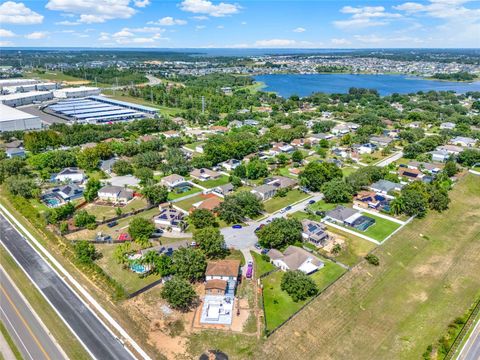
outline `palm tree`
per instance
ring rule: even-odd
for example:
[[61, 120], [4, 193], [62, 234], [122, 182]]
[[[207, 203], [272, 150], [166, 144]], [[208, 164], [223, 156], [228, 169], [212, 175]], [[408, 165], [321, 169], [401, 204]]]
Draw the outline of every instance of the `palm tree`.
[[397, 197], [399, 198], [396, 198], [390, 202], [390, 210], [393, 214], [397, 215], [401, 214], [404, 210], [405, 209], [405, 205], [403, 200], [401, 197]]

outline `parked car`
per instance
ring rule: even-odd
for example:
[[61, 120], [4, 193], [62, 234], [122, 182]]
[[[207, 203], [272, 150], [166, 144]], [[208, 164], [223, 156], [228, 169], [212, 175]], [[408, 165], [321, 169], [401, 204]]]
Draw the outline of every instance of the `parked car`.
[[261, 252], [262, 256], [264, 254], [267, 254], [269, 250], [270, 249], [262, 249]]
[[259, 231], [261, 229], [266, 225], [264, 224], [260, 224], [255, 230], [255, 232]]
[[247, 267], [246, 278], [252, 278], [253, 272], [253, 264], [250, 260]]
[[238, 224], [236, 224], [231, 227], [234, 229], [241, 229], [242, 227], [242, 225]]
[[325, 218], [325, 211], [322, 211], [318, 210], [314, 213], [317, 215], [323, 218], [324, 216]]
[[257, 242], [258, 243], [254, 243], [256, 244], [254, 245], [256, 249], [261, 250], [262, 248], [262, 246]]
[[287, 206], [285, 209], [285, 211], [288, 211], [292, 209], [292, 206]]
[[163, 234], [163, 230], [161, 229], [155, 229], [151, 235], [151, 237], [156, 238], [161, 237]]
[[191, 247], [197, 247], [197, 243], [194, 241], [193, 240], [190, 244]]
[[310, 204], [310, 205], [315, 203], [317, 201], [313, 200], [311, 200], [307, 203], [309, 204]]
[[118, 223], [117, 221], [113, 221], [109, 223], [108, 222], [107, 227], [111, 228], [117, 225]]

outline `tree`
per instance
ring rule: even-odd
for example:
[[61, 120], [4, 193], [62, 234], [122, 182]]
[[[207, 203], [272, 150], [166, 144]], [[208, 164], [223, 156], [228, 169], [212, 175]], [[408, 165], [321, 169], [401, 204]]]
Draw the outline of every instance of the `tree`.
[[405, 206], [402, 198], [401, 197], [397, 197], [390, 202], [390, 212], [395, 215], [399, 215], [403, 213], [405, 209]]
[[200, 280], [204, 277], [207, 264], [205, 256], [200, 249], [190, 248], [186, 248], [182, 247], [173, 253], [173, 273], [177, 275], [182, 278], [186, 279], [190, 281], [196, 281]]
[[362, 167], [347, 177], [346, 182], [352, 186], [355, 191], [359, 191], [360, 189], [369, 185], [372, 183], [384, 178], [387, 172], [384, 168], [373, 166], [365, 166], [367, 167]]
[[75, 211], [75, 206], [70, 202], [67, 203], [67, 204], [51, 209], [50, 208], [48, 212], [46, 212], [46, 218], [48, 223], [51, 224], [57, 224], [59, 221], [64, 220], [70, 217]]
[[426, 215], [428, 208], [428, 194], [425, 187], [425, 184], [419, 181], [416, 181], [412, 183], [407, 185], [403, 188], [401, 193], [400, 198], [403, 203], [403, 212], [409, 216], [414, 216], [422, 217]]
[[8, 177], [5, 181], [6, 188], [11, 194], [20, 196], [28, 199], [33, 197], [38, 194], [38, 187], [33, 179], [27, 177], [23, 175], [13, 176]]
[[448, 209], [448, 208], [450, 201], [447, 190], [433, 186], [432, 185], [432, 189], [429, 192], [429, 205], [430, 209], [435, 210], [439, 212], [441, 212]]
[[239, 165], [233, 170], [233, 174], [238, 177], [241, 178], [246, 178], [247, 176], [247, 169], [246, 167], [243, 163]]
[[455, 175], [458, 171], [458, 169], [454, 161], [447, 161], [443, 170], [448, 176], [449, 177], [451, 177]]
[[157, 205], [161, 203], [166, 202], [168, 197], [168, 189], [164, 186], [157, 185], [154, 185], [150, 186], [145, 186], [142, 191], [142, 193], [149, 203], [149, 204], [153, 205]]
[[189, 216], [190, 222], [191, 220], [192, 225], [194, 225], [196, 229], [202, 229], [208, 227], [218, 227], [219, 225], [216, 219], [214, 214], [210, 211], [206, 209], [195, 209]]
[[302, 240], [301, 232], [302, 226], [300, 222], [296, 219], [275, 218], [271, 223], [263, 227], [256, 233], [260, 244], [265, 248], [274, 248], [278, 249]]
[[242, 186], [243, 184], [241, 178], [237, 176], [233, 175], [232, 174], [229, 178], [229, 180], [234, 187], [236, 189]]
[[378, 266], [380, 263], [379, 259], [376, 255], [370, 254], [369, 254], [365, 256], [365, 258], [367, 261], [369, 263], [375, 266]]
[[260, 160], [258, 159], [254, 159], [249, 162], [246, 166], [247, 178], [253, 180], [268, 176], [268, 167], [265, 161]]
[[320, 191], [322, 185], [327, 182], [335, 178], [342, 178], [343, 174], [340, 168], [338, 168], [334, 163], [328, 163], [310, 162], [305, 168], [299, 175], [300, 183], [307, 188], [312, 191]]
[[124, 160], [117, 160], [112, 166], [112, 172], [119, 176], [121, 176], [133, 174], [133, 168], [131, 164], [128, 161]]
[[94, 170], [97, 168], [100, 161], [100, 158], [95, 148], [86, 148], [78, 153], [77, 156], [77, 162], [80, 167], [85, 170], [90, 171]]
[[342, 179], [336, 178], [328, 182], [323, 185], [321, 190], [324, 195], [324, 198], [327, 203], [346, 203], [350, 201], [353, 193], [353, 188]]
[[171, 307], [179, 310], [186, 311], [192, 306], [197, 296], [192, 286], [189, 282], [184, 279], [175, 276], [165, 283], [161, 291], [161, 297], [169, 303]]
[[101, 187], [101, 185], [100, 181], [94, 178], [90, 178], [92, 179], [89, 179], [86, 185], [84, 193], [84, 197], [87, 202], [92, 202], [98, 195], [98, 191]]
[[302, 162], [304, 157], [302, 152], [299, 150], [297, 150], [293, 152], [291, 157], [292, 161], [297, 162], [295, 163], [300, 163]]
[[141, 217], [137, 217], [131, 220], [129, 225], [128, 232], [132, 239], [140, 244], [147, 244], [150, 237], [155, 229], [154, 224], [150, 221]]
[[225, 197], [225, 199], [215, 210], [219, 215], [220, 219], [224, 220], [229, 224], [243, 221], [245, 217], [254, 217], [260, 214], [263, 210], [263, 202], [253, 194], [247, 191], [241, 191], [239, 193]]
[[77, 261], [82, 264], [90, 264], [95, 260], [97, 256], [96, 252], [95, 247], [93, 244], [85, 240], [83, 240], [76, 243], [75, 242], [74, 248], [76, 256]]
[[299, 270], [293, 271], [288, 271], [283, 274], [281, 282], [281, 290], [285, 291], [290, 295], [294, 302], [302, 301], [317, 294], [318, 290], [316, 283], [306, 274]]
[[74, 217], [74, 223], [76, 227], [87, 227], [91, 225], [95, 225], [96, 219], [95, 215], [93, 215], [89, 214], [86, 210], [80, 210]]
[[218, 228], [210, 227], [205, 227], [207, 228], [200, 229], [195, 232], [193, 236], [193, 240], [197, 243], [202, 251], [203, 251], [207, 258], [213, 259], [224, 258], [228, 252], [225, 241], [223, 236]]
[[465, 166], [470, 167], [475, 165], [476, 164], [480, 164], [480, 150], [474, 149], [465, 149], [458, 155], [457, 160], [459, 163]]
[[113, 254], [115, 261], [119, 264], [125, 264], [127, 260], [126, 255], [130, 253], [132, 250], [131, 246], [131, 242], [126, 242], [122, 244], [121, 244], [116, 247], [114, 251], [114, 256]]
[[144, 167], [145, 168], [139, 168], [135, 170], [134, 174], [139, 180], [140, 178], [140, 184], [142, 185], [146, 185], [153, 182], [153, 179], [154, 175], [152, 170]]
[[162, 255], [157, 256], [154, 262], [154, 265], [153, 272], [163, 277], [169, 276], [169, 275], [173, 274], [173, 261], [171, 257], [165, 254], [160, 254]]

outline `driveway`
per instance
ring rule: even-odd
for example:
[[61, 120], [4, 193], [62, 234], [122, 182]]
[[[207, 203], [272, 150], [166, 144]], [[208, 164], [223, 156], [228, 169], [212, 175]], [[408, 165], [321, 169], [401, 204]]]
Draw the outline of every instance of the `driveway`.
[[400, 151], [383, 160], [375, 164], [375, 166], [382, 167], [384, 167], [395, 161], [396, 161], [403, 157], [403, 153], [404, 152]]
[[246, 249], [253, 249], [255, 244], [258, 240], [254, 230], [261, 224], [266, 224], [275, 218], [286, 217], [287, 214], [290, 214], [304, 209], [308, 202], [312, 200], [318, 201], [323, 199], [323, 194], [315, 193], [312, 197], [308, 198], [293, 206], [290, 210], [283, 212], [279, 211], [260, 221], [249, 221], [246, 226], [244, 226], [240, 229], [233, 229], [231, 226], [221, 229], [221, 232], [224, 236], [227, 246], [230, 247], [241, 250]]

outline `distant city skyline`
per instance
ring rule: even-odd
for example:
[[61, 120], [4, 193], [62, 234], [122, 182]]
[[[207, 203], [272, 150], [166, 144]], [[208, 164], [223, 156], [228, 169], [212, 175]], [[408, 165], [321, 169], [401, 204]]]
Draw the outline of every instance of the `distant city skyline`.
[[480, 2], [468, 0], [391, 1], [387, 0], [311, 1], [239, 1], [179, 0], [175, 1], [137, 0], [41, 0], [35, 1], [4, 1], [0, 3], [0, 47], [65, 47], [132, 48], [476, 48], [480, 47]]

